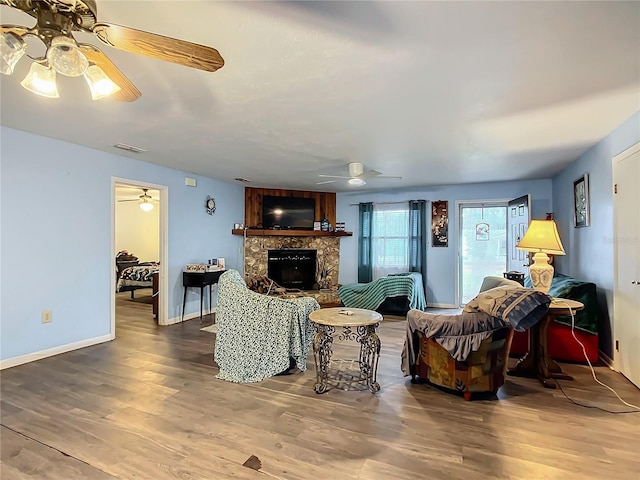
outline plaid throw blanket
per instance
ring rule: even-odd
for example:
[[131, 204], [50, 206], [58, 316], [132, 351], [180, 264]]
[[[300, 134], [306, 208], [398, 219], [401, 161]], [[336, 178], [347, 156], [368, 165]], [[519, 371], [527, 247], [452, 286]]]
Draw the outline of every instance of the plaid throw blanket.
[[380, 278], [372, 282], [365, 284], [354, 284], [344, 285], [339, 288], [338, 292], [343, 303], [346, 307], [353, 308], [360, 308], [372, 310], [376, 310], [387, 297], [407, 296], [412, 309], [424, 310], [426, 306], [421, 273], [411, 273], [406, 275], [394, 275]]

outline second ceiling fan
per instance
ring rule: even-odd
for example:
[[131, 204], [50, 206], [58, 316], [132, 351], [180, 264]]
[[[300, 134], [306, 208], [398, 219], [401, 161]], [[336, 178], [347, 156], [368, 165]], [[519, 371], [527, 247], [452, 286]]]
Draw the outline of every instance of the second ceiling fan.
[[320, 181], [315, 184], [320, 185], [336, 182], [336, 179], [346, 179], [350, 185], [357, 186], [362, 186], [366, 184], [367, 180], [376, 178], [383, 179], [401, 179], [401, 176], [390, 176], [384, 175], [380, 172], [375, 170], [364, 170], [364, 164], [361, 162], [352, 162], [348, 164], [348, 170], [349, 176], [330, 175], [320, 174], [317, 176], [324, 178], [330, 178], [335, 180]]
[[17, 25], [0, 25], [0, 73], [11, 75], [16, 64], [27, 51], [26, 37], [36, 37], [44, 44], [46, 51], [42, 57], [31, 57], [34, 61], [28, 75], [21, 83], [23, 87], [39, 95], [51, 98], [58, 98], [56, 73], [71, 77], [84, 76], [95, 100], [107, 96], [120, 101], [135, 101], [142, 94], [123, 73], [119, 70], [99, 48], [91, 44], [77, 43], [73, 36], [74, 31], [92, 33], [104, 44], [122, 50], [210, 72], [216, 71], [224, 65], [224, 60], [215, 48], [106, 22], [98, 22], [96, 0], [0, 0], [0, 4], [25, 12], [37, 20], [33, 28]]

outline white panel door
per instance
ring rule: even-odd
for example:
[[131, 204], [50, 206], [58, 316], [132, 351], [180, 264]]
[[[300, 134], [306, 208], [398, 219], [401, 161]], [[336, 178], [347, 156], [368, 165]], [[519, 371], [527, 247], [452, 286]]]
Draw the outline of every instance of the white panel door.
[[640, 192], [640, 143], [629, 149], [613, 159], [614, 200], [614, 245], [616, 268], [614, 291], [614, 328], [615, 348], [614, 359], [616, 368], [636, 385], [640, 387]]
[[530, 194], [528, 194], [513, 200], [509, 201], [507, 213], [508, 246], [507, 269], [511, 272], [516, 272], [527, 273], [528, 262], [528, 253], [516, 248], [517, 243], [521, 240], [525, 233], [530, 222]]

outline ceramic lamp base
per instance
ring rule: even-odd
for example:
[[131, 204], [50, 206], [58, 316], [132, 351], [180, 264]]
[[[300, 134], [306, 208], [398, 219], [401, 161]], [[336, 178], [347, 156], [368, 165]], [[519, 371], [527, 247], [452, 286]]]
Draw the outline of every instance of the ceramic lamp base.
[[535, 262], [529, 267], [532, 284], [534, 289], [544, 293], [548, 293], [553, 279], [554, 268], [549, 263], [549, 258], [547, 254], [542, 252], [536, 252], [533, 258]]

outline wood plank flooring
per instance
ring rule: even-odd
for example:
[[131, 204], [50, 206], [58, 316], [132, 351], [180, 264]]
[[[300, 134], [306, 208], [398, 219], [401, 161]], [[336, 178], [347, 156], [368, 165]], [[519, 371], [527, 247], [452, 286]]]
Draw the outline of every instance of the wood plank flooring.
[[[640, 478], [640, 415], [607, 413], [574, 405], [558, 390], [546, 390], [535, 380], [510, 377], [496, 398], [490, 395], [471, 401], [429, 385], [414, 385], [399, 369], [405, 322], [394, 318], [381, 324], [382, 351], [378, 373], [381, 392], [332, 390], [324, 395], [314, 394], [315, 373], [312, 355], [305, 373], [275, 377], [256, 384], [233, 384], [213, 378], [218, 370], [212, 359], [215, 334], [201, 331], [198, 319], [167, 327], [157, 327], [148, 304], [130, 301], [128, 293], [117, 295], [117, 337], [114, 341], [1, 371], [1, 479], [48, 479], [325, 479], [633, 479]], [[567, 393], [577, 400], [617, 411], [628, 410], [612, 393], [594, 383], [587, 366], [562, 364], [565, 370], [576, 377], [574, 382], [561, 381]], [[604, 367], [596, 367], [599, 378], [614, 387], [624, 399], [640, 406], [640, 392], [623, 377]], [[242, 465], [252, 454], [261, 459], [259, 471]], [[356, 354], [356, 344], [339, 344], [340, 353]]]

